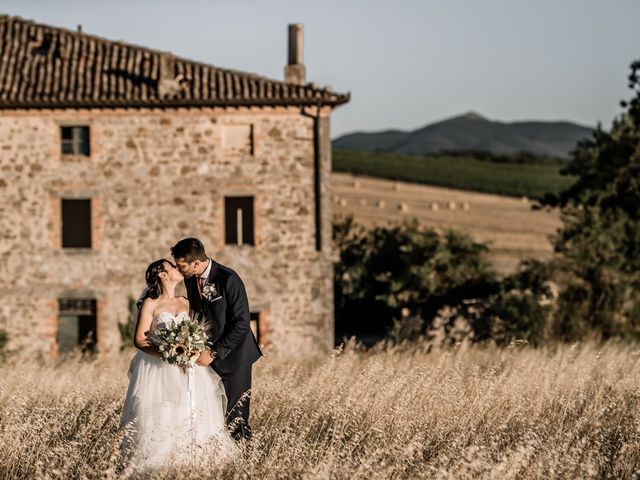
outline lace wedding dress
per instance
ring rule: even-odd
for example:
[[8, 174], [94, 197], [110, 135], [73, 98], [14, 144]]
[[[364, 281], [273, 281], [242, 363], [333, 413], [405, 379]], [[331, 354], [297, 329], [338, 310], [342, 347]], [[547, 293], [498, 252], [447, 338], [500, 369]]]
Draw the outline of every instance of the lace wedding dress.
[[[237, 448], [225, 425], [226, 397], [223, 384], [219, 376], [209, 367], [194, 365], [194, 410], [188, 394], [187, 374], [180, 367], [168, 364], [159, 357], [138, 350], [131, 362], [128, 374], [130, 381], [126, 395], [120, 423], [125, 433], [121, 448], [121, 457], [123, 464], [138, 469], [157, 469], [170, 464], [182, 464], [228, 458]], [[161, 312], [152, 320], [151, 329], [172, 322], [180, 322], [189, 317], [187, 312], [181, 312], [175, 315], [169, 312]]]

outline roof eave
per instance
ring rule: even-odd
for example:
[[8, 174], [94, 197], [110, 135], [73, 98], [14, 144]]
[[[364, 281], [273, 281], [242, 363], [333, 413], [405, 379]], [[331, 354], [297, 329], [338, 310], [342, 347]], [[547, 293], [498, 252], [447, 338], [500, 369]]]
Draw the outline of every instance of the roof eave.
[[232, 101], [216, 100], [218, 101], [186, 100], [143, 101], [61, 101], [5, 102], [0, 102], [0, 110], [15, 109], [65, 109], [100, 108], [104, 109], [115, 108], [159, 108], [234, 107], [253, 107], [302, 106], [315, 106], [319, 105], [335, 107], [347, 103], [350, 99], [350, 94], [343, 94], [330, 99], [316, 98], [294, 99], [236, 99]]

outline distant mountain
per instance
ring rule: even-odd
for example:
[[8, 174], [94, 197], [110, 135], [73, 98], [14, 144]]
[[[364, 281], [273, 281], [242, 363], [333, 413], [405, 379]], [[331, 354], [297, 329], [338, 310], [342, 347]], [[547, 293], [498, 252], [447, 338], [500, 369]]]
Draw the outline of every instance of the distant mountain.
[[469, 113], [428, 125], [413, 131], [390, 130], [378, 132], [358, 132], [341, 136], [333, 141], [333, 147], [354, 150], [380, 151], [404, 154], [416, 154], [435, 153], [443, 151], [484, 151], [505, 154], [524, 152], [540, 155], [547, 155], [566, 158], [579, 140], [590, 137], [593, 129], [569, 122], [551, 122], [539, 121], [507, 122], [492, 121], [474, 112]]

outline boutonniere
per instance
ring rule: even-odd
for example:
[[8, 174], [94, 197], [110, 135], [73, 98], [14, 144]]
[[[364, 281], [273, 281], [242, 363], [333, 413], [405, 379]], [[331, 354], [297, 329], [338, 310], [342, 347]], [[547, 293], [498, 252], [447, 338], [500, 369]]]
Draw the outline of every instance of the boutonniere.
[[218, 295], [217, 288], [216, 290], [215, 284], [207, 284], [205, 283], [202, 288], [202, 296], [208, 300], [209, 301], [210, 301]]

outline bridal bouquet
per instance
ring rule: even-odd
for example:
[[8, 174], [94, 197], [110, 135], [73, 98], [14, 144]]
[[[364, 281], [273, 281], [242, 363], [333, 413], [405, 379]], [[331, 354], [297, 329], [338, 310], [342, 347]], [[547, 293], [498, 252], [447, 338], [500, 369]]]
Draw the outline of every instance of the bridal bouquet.
[[201, 353], [207, 350], [206, 343], [208, 336], [205, 326], [194, 317], [190, 316], [181, 322], [170, 322], [164, 326], [154, 329], [149, 335], [151, 341], [157, 345], [163, 360], [173, 365], [177, 365], [183, 367], [193, 367], [197, 359]]

